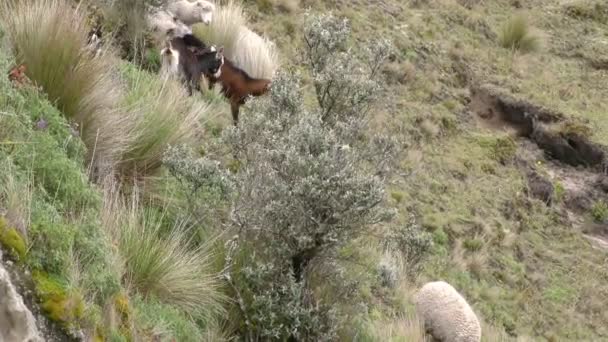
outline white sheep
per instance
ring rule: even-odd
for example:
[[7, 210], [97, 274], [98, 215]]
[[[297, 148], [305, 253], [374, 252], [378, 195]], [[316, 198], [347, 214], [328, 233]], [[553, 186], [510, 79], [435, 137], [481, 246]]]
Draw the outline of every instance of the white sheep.
[[164, 10], [160, 10], [150, 14], [147, 18], [149, 27], [158, 43], [162, 44], [165, 41], [174, 37], [181, 37], [187, 34], [191, 34], [192, 33], [191, 29], [171, 13]]
[[479, 342], [481, 338], [481, 327], [478, 318], [464, 298], [449, 284], [443, 281], [436, 281], [425, 284], [418, 292], [415, 296], [414, 300], [419, 317], [423, 319], [426, 329], [434, 338], [444, 342]]
[[185, 0], [180, 0], [168, 4], [167, 9], [177, 17], [180, 21], [189, 26], [191, 26], [197, 23], [203, 23], [207, 25], [212, 21], [213, 13], [215, 9], [215, 5], [214, 4], [204, 0], [199, 0], [192, 2]]

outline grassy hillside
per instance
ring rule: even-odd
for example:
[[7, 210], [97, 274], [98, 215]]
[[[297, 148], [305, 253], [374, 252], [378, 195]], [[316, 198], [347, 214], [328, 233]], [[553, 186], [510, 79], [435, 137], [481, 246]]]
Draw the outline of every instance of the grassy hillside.
[[[400, 138], [406, 147], [400, 157], [400, 170], [389, 188], [393, 206], [399, 210], [399, 224], [410, 224], [410, 215], [414, 215], [416, 222], [432, 233], [435, 243], [433, 256], [426, 262], [420, 280], [445, 279], [462, 291], [483, 319], [514, 335], [553, 340], [573, 339], [592, 340], [607, 338], [605, 326], [608, 319], [594, 302], [607, 299], [606, 250], [593, 245], [582, 234], [592, 222], [593, 204], [582, 210], [573, 210], [568, 202], [575, 190], [568, 184], [586, 174], [589, 184], [604, 175], [556, 162], [526, 138], [512, 137], [509, 125], [488, 123], [475, 112], [473, 89], [488, 84], [500, 88], [502, 93], [564, 115], [570, 123], [585, 127], [592, 141], [605, 144], [605, 116], [608, 106], [603, 100], [608, 78], [604, 57], [607, 52], [607, 8], [602, 2], [510, 1], [389, 1], [373, 2], [303, 1], [295, 12], [285, 9], [287, 1], [278, 1], [272, 7], [262, 0], [251, 4], [257, 26], [281, 44], [285, 56], [297, 56], [298, 27], [303, 9], [331, 10], [350, 19], [357, 39], [391, 38], [399, 50], [392, 61], [384, 66], [388, 93], [375, 113], [379, 125]], [[555, 186], [555, 199], [550, 207], [529, 195], [526, 173], [529, 166], [544, 176]], [[528, 25], [529, 48], [517, 49], [502, 41], [517, 33], [518, 18]], [[604, 200], [606, 196], [583, 193], [591, 202]]]
[[[423, 341], [423, 332], [413, 312], [412, 293], [426, 281], [445, 279], [463, 294], [483, 322], [483, 340], [608, 340], [608, 269], [608, 203], [604, 161], [593, 157], [608, 144], [608, 103], [608, 6], [601, 1], [399, 0], [364, 1], [260, 0], [242, 2], [252, 30], [268, 35], [277, 44], [283, 69], [302, 73], [301, 88], [284, 74], [272, 99], [243, 107], [244, 128], [232, 130], [228, 107], [216, 91], [186, 99], [176, 82], [165, 84], [154, 74], [156, 59], [137, 60], [129, 42], [145, 40], [139, 19], [122, 18], [115, 8], [88, 6], [92, 14], [105, 14], [105, 28], [118, 31], [125, 61], [118, 61], [113, 50], [91, 63], [78, 44], [62, 46], [57, 34], [47, 45], [47, 58], [38, 58], [36, 46], [22, 44], [12, 30], [4, 38], [15, 54], [0, 53], [0, 73], [7, 75], [14, 65], [24, 63], [35, 86], [0, 79], [0, 169], [0, 243], [20, 266], [32, 272], [33, 286], [43, 312], [72, 335], [85, 334], [89, 339], [113, 341], [147, 340], [214, 341], [242, 338], [361, 341]], [[314, 77], [305, 59], [305, 11], [348, 18], [352, 33], [347, 41], [358, 56], [367, 42], [388, 39], [395, 49], [380, 66], [380, 95], [372, 104], [367, 128], [346, 137], [340, 135], [345, 126], [323, 126], [314, 120]], [[361, 198], [376, 184], [384, 184], [383, 205], [396, 213], [390, 221], [367, 217], [346, 206], [335, 227], [346, 231], [330, 237], [323, 251], [312, 255], [302, 277], [290, 263], [291, 251], [312, 240], [299, 231], [292, 246], [291, 231], [280, 230], [274, 235], [263, 235], [276, 221], [293, 228], [307, 219], [285, 196], [311, 201], [304, 208], [340, 206], [325, 197], [341, 192], [329, 182], [313, 180], [319, 174], [345, 178], [343, 187], [353, 186]], [[349, 155], [347, 162], [332, 144], [348, 142], [359, 153], [369, 152], [376, 133], [392, 138], [397, 145], [387, 176], [365, 156]], [[72, 27], [87, 27], [83, 12], [71, 16], [79, 25], [57, 24], [77, 42], [84, 42], [83, 34]], [[364, 183], [367, 175], [381, 174], [382, 183]], [[288, 155], [283, 162], [299, 166], [276, 170], [277, 160]], [[528, 114], [537, 116], [540, 127], [528, 125]], [[54, 75], [32, 66], [56, 66]], [[335, 195], [346, 202], [355, 197], [348, 193]], [[69, 69], [74, 61], [91, 68]], [[62, 87], [77, 80], [82, 87]], [[89, 86], [91, 76], [100, 87]], [[261, 229], [246, 230], [247, 223]], [[313, 158], [316, 149], [325, 151]]]

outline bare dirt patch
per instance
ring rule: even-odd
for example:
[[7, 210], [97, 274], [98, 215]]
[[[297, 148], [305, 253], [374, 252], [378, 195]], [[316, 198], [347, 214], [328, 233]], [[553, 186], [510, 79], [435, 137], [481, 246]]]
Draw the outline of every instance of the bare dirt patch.
[[564, 114], [525, 101], [519, 100], [495, 87], [488, 85], [471, 89], [471, 101], [468, 108], [476, 115], [478, 123], [484, 127], [506, 131], [520, 137], [526, 138], [534, 142], [545, 152], [548, 157], [573, 166], [598, 167], [603, 166], [605, 158], [605, 148], [590, 141], [586, 136], [574, 130], [565, 130], [564, 127], [570, 127], [575, 125], [567, 125], [568, 120]]
[[[519, 100], [495, 87], [487, 85], [472, 89], [469, 109], [475, 116], [477, 123], [482, 127], [506, 132], [516, 137], [519, 147], [517, 158], [518, 164], [527, 178], [528, 194], [552, 206], [560, 196], [557, 210], [563, 210], [574, 228], [578, 228], [594, 246], [608, 250], [608, 224], [594, 222], [589, 216], [594, 204], [600, 201], [608, 202], [608, 177], [606, 173], [606, 151], [605, 147], [590, 141], [583, 131], [574, 130], [565, 115], [525, 101]], [[539, 160], [544, 160], [540, 169], [534, 166]]]

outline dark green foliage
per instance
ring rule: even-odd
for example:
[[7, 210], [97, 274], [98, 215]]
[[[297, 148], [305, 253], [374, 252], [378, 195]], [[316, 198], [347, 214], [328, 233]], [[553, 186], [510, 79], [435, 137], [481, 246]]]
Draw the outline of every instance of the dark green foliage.
[[297, 282], [290, 271], [291, 266], [288, 260], [271, 260], [265, 261], [256, 256], [246, 255], [241, 255], [243, 264], [238, 267], [233, 268], [234, 283], [238, 291], [239, 300], [243, 300], [241, 324], [240, 328], [242, 336], [249, 340], [287, 340], [292, 337], [299, 341], [335, 341], [336, 335], [337, 323], [332, 309], [316, 303], [312, 294], [306, 287], [305, 283]]

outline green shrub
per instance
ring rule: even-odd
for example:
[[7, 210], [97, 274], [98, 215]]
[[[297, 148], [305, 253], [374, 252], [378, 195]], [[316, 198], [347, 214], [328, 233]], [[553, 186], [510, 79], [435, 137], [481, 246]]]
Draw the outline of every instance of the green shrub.
[[[361, 59], [343, 51], [350, 31], [344, 21], [331, 15], [307, 16], [306, 37], [307, 69], [314, 79], [317, 104], [309, 108], [304, 105], [300, 75], [287, 71], [275, 76], [269, 96], [256, 99], [237, 127], [225, 128], [221, 139], [239, 162], [239, 170], [233, 175], [235, 194], [231, 207], [231, 228], [239, 232], [235, 241], [237, 252], [229, 253], [226, 279], [233, 280], [231, 288], [237, 303], [238, 319], [232, 319], [244, 340], [286, 339], [323, 341], [334, 340], [338, 323], [334, 318], [335, 310], [318, 302], [306, 282], [310, 264], [320, 256], [331, 258], [344, 245], [372, 225], [390, 220], [395, 212], [383, 206], [386, 199], [384, 177], [394, 154], [394, 140], [382, 135], [365, 137], [371, 103], [379, 97], [379, 68], [388, 56], [390, 45], [385, 40], [372, 45], [362, 44]], [[215, 173], [203, 172], [189, 183], [207, 184], [216, 177]]]
[[414, 217], [412, 217], [409, 224], [399, 229], [394, 229], [388, 237], [389, 244], [395, 249], [400, 251], [404, 257], [408, 267], [408, 271], [417, 272], [417, 267], [425, 257], [427, 257], [432, 248], [434, 239], [432, 234], [425, 231], [416, 221]]
[[237, 257], [242, 264], [233, 267], [231, 274], [237, 298], [242, 301], [239, 334], [249, 340], [288, 340], [290, 337], [300, 341], [335, 341], [338, 324], [333, 310], [320, 303], [315, 302], [312, 292], [306, 288], [305, 283], [296, 281], [292, 274], [284, 269], [285, 265], [273, 260], [264, 260], [257, 255], [247, 255], [248, 249], [243, 246], [239, 246], [241, 251]]
[[432, 234], [434, 243], [438, 245], [445, 246], [447, 245], [449, 241], [449, 237], [448, 236], [444, 231], [443, 229], [436, 229]]
[[600, 201], [595, 202], [591, 210], [592, 218], [593, 216], [594, 220], [600, 223], [606, 222], [608, 219], [608, 204], [602, 200], [598, 200]]
[[30, 263], [33, 268], [43, 270], [49, 273], [56, 274], [65, 275], [69, 267], [69, 253], [73, 240], [75, 234], [74, 227], [63, 222], [52, 206], [36, 201], [29, 233], [32, 246], [30, 252]]
[[517, 15], [507, 20], [499, 33], [499, 42], [501, 46], [505, 48], [522, 52], [531, 52], [537, 50], [540, 45], [540, 41], [539, 37], [532, 33], [531, 34], [527, 19], [521, 15]]
[[[54, 200], [58, 207], [66, 211], [77, 212], [85, 208], [99, 203], [99, 198], [89, 185], [85, 174], [83, 165], [76, 161], [70, 160], [55, 140], [47, 132], [32, 132], [29, 144], [24, 144], [15, 154], [15, 163], [25, 170], [32, 169], [34, 184], [41, 185], [49, 198]], [[33, 157], [36, 162], [32, 162]]]
[[554, 185], [554, 196], [557, 202], [558, 200], [558, 202], [562, 201], [566, 193], [566, 190], [561, 182], [556, 182]]

